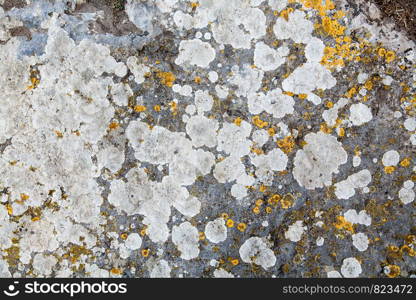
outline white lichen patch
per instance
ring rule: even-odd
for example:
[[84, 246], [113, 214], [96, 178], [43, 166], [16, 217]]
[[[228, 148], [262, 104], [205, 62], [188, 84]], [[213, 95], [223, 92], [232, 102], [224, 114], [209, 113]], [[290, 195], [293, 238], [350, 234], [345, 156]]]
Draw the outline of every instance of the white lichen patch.
[[371, 110], [367, 105], [360, 103], [356, 104], [351, 105], [350, 110], [350, 115], [349, 119], [355, 127], [356, 126], [360, 126], [372, 120], [373, 116]]
[[289, 53], [289, 48], [286, 46], [282, 46], [275, 50], [262, 42], [256, 44], [254, 52], [254, 64], [258, 67], [264, 71], [271, 71], [276, 69], [282, 65], [285, 61], [286, 57]]
[[221, 269], [218, 269], [214, 270], [213, 274], [215, 278], [233, 278], [235, 277], [232, 273], [225, 271], [227, 270]]
[[180, 42], [179, 49], [179, 54], [175, 61], [176, 65], [192, 65], [197, 66], [203, 68], [207, 68], [211, 62], [215, 59], [215, 51], [209, 43], [202, 41], [198, 39], [194, 39], [192, 40], [184, 40]]
[[[212, 276], [218, 278], [298, 276], [349, 277], [367, 276], [412, 277], [414, 246], [412, 210], [415, 197], [415, 164], [412, 146], [416, 145], [414, 43], [382, 24], [375, 6], [362, 3], [353, 9], [345, 1], [269, 0], [147, 0], [107, 1], [63, 0], [11, 1], [0, 0], [0, 241], [0, 277], [74, 277], [123, 278], [128, 277], [175, 278]], [[394, 251], [399, 248], [402, 260], [386, 266]], [[375, 22], [371, 25], [362, 17], [366, 9]], [[319, 255], [322, 265], [310, 264]]]
[[127, 248], [131, 250], [136, 250], [140, 248], [142, 243], [142, 240], [139, 234], [137, 233], [130, 233], [125, 242], [126, 249]]
[[202, 114], [203, 113], [211, 110], [214, 101], [212, 96], [210, 95], [208, 91], [203, 91], [199, 90], [195, 92], [195, 105], [197, 109], [198, 113]]
[[361, 252], [368, 250], [369, 240], [366, 234], [360, 232], [360, 233], [353, 234], [352, 237], [353, 244], [356, 249]]
[[136, 83], [141, 84], [145, 81], [145, 75], [150, 72], [150, 68], [144, 64], [140, 63], [137, 57], [132, 56], [128, 58], [126, 63], [128, 67], [134, 76]]
[[264, 73], [261, 69], [253, 68], [249, 65], [245, 64], [241, 69], [239, 66], [234, 66], [232, 69], [233, 74], [229, 80], [230, 83], [238, 87], [236, 93], [237, 96], [242, 96], [247, 97], [254, 94], [259, 90], [261, 86]]
[[399, 198], [403, 204], [408, 204], [414, 201], [415, 197], [414, 186], [414, 182], [410, 180], [408, 180], [404, 182], [402, 187], [399, 191]]
[[313, 90], [320, 89], [324, 90], [333, 88], [336, 84], [336, 79], [332, 76], [331, 72], [319, 63], [315, 62], [307, 62], [296, 69], [285, 79], [282, 83], [283, 90], [297, 94], [312, 94]]
[[193, 147], [199, 147], [203, 146], [212, 147], [216, 146], [217, 142], [217, 137], [218, 123], [216, 120], [207, 118], [203, 116], [197, 115], [191, 117], [188, 121], [186, 126], [186, 130], [192, 141]]
[[163, 260], [160, 260], [154, 264], [153, 264], [152, 268], [150, 272], [150, 278], [170, 278], [171, 276], [171, 268], [168, 263], [167, 261], [162, 259]]
[[387, 167], [388, 166], [395, 166], [399, 163], [400, 159], [400, 154], [395, 150], [389, 150], [383, 154], [382, 161], [383, 165]]
[[360, 171], [349, 176], [346, 180], [339, 182], [335, 184], [335, 195], [340, 199], [348, 199], [355, 195], [355, 189], [367, 187], [366, 186], [370, 183], [372, 178], [371, 174], [369, 170], [365, 169], [365, 170]]
[[293, 242], [297, 242], [301, 240], [303, 234], [307, 229], [307, 227], [303, 225], [303, 221], [299, 221], [301, 220], [297, 221], [288, 227], [288, 229], [285, 233], [285, 238], [288, 239]]
[[346, 278], [354, 278], [359, 277], [359, 276], [362, 272], [362, 268], [360, 263], [357, 259], [353, 257], [349, 257], [349, 258], [344, 259], [341, 268], [341, 274]]
[[261, 180], [266, 181], [269, 176], [273, 176], [274, 172], [281, 171], [285, 170], [288, 162], [288, 157], [284, 152], [279, 149], [274, 149], [267, 154], [255, 155], [251, 159], [251, 161], [256, 168], [256, 176]]
[[324, 119], [328, 126], [333, 127], [335, 126], [338, 118], [339, 110], [346, 106], [348, 103], [348, 99], [344, 98], [341, 98], [334, 104], [332, 108], [325, 110], [322, 114], [323, 119]]
[[245, 241], [239, 249], [239, 253], [242, 260], [246, 263], [253, 263], [257, 265], [260, 265], [263, 269], [267, 269], [275, 265], [276, 261], [276, 258], [273, 252], [262, 238], [256, 237], [251, 237]]
[[248, 97], [248, 106], [250, 113], [255, 114], [259, 114], [265, 111], [271, 114], [276, 118], [282, 118], [286, 115], [293, 114], [295, 102], [291, 96], [282, 93], [281, 89], [278, 88], [270, 91], [266, 94], [261, 93], [253, 94]]
[[252, 127], [247, 121], [242, 121], [240, 126], [233, 123], [223, 123], [223, 127], [219, 130], [218, 135], [218, 143], [217, 150], [222, 151], [231, 156], [240, 157], [247, 155], [250, 151], [251, 141], [247, 138], [251, 135]]
[[342, 275], [337, 271], [334, 270], [332, 271], [327, 272], [327, 278], [342, 278]]
[[332, 174], [338, 172], [338, 167], [347, 162], [347, 153], [343, 148], [341, 143], [339, 143], [335, 137], [321, 132], [316, 133], [310, 133], [304, 137], [306, 144], [303, 149], [297, 152], [294, 161], [293, 175], [299, 184], [307, 189], [313, 189], [331, 185], [332, 178]]
[[297, 43], [307, 43], [312, 37], [312, 33], [314, 29], [312, 22], [306, 19], [306, 14], [302, 11], [296, 10], [292, 13], [288, 15], [288, 20], [282, 17], [278, 18], [273, 28], [274, 33], [278, 39], [291, 39]]
[[227, 227], [225, 226], [225, 222], [223, 218], [219, 218], [215, 220], [208, 222], [205, 227], [205, 235], [208, 240], [213, 243], [219, 243], [225, 241], [227, 237]]
[[371, 216], [367, 214], [368, 213], [364, 210], [361, 210], [358, 214], [357, 211], [354, 209], [350, 209], [344, 213], [345, 220], [353, 224], [359, 224], [367, 226], [370, 226], [371, 224]]
[[181, 253], [181, 259], [189, 260], [198, 257], [200, 251], [199, 248], [199, 237], [198, 230], [188, 222], [184, 222], [178, 226], [174, 226], [172, 230], [172, 242], [176, 245], [178, 249]]

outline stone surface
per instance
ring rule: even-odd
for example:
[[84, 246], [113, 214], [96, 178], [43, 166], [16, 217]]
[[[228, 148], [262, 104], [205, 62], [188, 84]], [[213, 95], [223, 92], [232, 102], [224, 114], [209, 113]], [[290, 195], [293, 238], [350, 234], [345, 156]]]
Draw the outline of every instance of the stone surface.
[[363, 0], [267, 0], [262, 1], [236, 0], [66, 0], [10, 1], [0, 0], [0, 157], [0, 276], [5, 277], [390, 277], [409, 277], [416, 274], [416, 225], [415, 221], [416, 141], [415, 123], [416, 103], [415, 43], [381, 18], [376, 7]]

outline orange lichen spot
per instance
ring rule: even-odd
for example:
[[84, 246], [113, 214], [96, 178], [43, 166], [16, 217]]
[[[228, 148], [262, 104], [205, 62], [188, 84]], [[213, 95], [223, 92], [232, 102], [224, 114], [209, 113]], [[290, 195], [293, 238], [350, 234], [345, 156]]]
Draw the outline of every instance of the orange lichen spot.
[[279, 202], [281, 200], [281, 196], [278, 194], [274, 194], [268, 198], [267, 202], [271, 205], [276, 206]]
[[294, 10], [294, 9], [290, 7], [286, 9], [285, 9], [280, 12], [280, 17], [284, 18], [287, 22], [289, 19], [289, 14], [293, 12]]
[[335, 38], [339, 36], [344, 34], [345, 28], [345, 26], [343, 26], [335, 19], [331, 19], [330, 17], [326, 16], [322, 18], [322, 22], [321, 25], [323, 30], [329, 35]]
[[385, 55], [385, 59], [387, 63], [390, 63], [394, 61], [395, 57], [396, 57], [395, 52], [391, 51], [388, 51]]
[[40, 81], [39, 79], [34, 76], [31, 76], [30, 81], [31, 81], [31, 85], [28, 86], [27, 89], [34, 89], [39, 85]]
[[153, 107], [154, 111], [159, 112], [161, 111], [161, 106], [160, 105], [156, 105]]
[[245, 223], [240, 223], [237, 225], [237, 229], [241, 232], [244, 232], [246, 230], [247, 226]]
[[167, 87], [172, 87], [176, 79], [175, 75], [171, 72], [163, 72], [161, 71], [157, 73], [157, 77], [159, 78], [161, 83], [164, 85], [169, 86]]
[[256, 154], [259, 155], [264, 154], [264, 151], [263, 150], [259, 148], [251, 147], [251, 151]]
[[199, 232], [199, 240], [202, 240], [200, 241], [205, 240], [206, 237], [204, 232]]
[[128, 236], [128, 234], [127, 233], [123, 233], [120, 235], [121, 239], [126, 240]]
[[408, 156], [407, 158], [405, 158], [400, 162], [400, 166], [405, 167], [406, 167], [410, 166], [411, 162], [411, 160]]
[[295, 141], [293, 137], [291, 136], [286, 136], [286, 137], [278, 141], [277, 140], [277, 145], [283, 152], [287, 154], [293, 151], [293, 150], [295, 146]]
[[139, 233], [141, 236], [145, 236], [147, 233], [147, 228], [142, 228], [144, 229], [141, 229]]
[[400, 248], [400, 252], [403, 253], [407, 253], [409, 256], [414, 257], [416, 256], [416, 250], [412, 248], [408, 245], [404, 245]]
[[193, 9], [194, 9], [200, 6], [201, 5], [197, 2], [191, 2], [190, 5], [192, 8]]
[[325, 104], [325, 106], [329, 109], [333, 108], [334, 104], [332, 101], [327, 101]]
[[322, 123], [320, 126], [320, 131], [326, 133], [326, 134], [330, 134], [332, 132], [332, 128], [329, 127], [326, 123]]
[[226, 219], [230, 218], [228, 217], [230, 216], [226, 213], [222, 213], [221, 216], [221, 218]]
[[298, 97], [299, 99], [303, 100], [307, 99], [307, 96], [309, 95], [305, 94], [299, 94]]
[[384, 168], [384, 172], [387, 174], [392, 174], [395, 170], [396, 168], [393, 166], [387, 166]]
[[241, 126], [242, 119], [239, 117], [238, 117], [234, 120], [234, 124], [238, 126]]
[[345, 136], [345, 128], [339, 128], [337, 131], [338, 136], [343, 137]]
[[20, 197], [21, 201], [25, 201], [29, 199], [29, 195], [22, 193], [21, 192]]
[[200, 76], [196, 76], [194, 79], [194, 81], [196, 84], [200, 84], [202, 80]]
[[54, 132], [58, 138], [63, 138], [63, 133], [57, 130], [54, 131]]
[[234, 227], [234, 221], [232, 219], [228, 219], [226, 222], [226, 226], [230, 228]]
[[13, 213], [13, 209], [11, 205], [12, 204], [6, 204], [6, 208], [9, 215], [12, 215]]
[[252, 119], [253, 124], [260, 128], [264, 128], [264, 127], [268, 126], [268, 122], [262, 121], [259, 116], [254, 116]]
[[141, 255], [144, 257], [148, 257], [150, 253], [150, 250], [148, 249], [142, 249], [141, 251]]
[[[294, 93], [289, 91], [285, 91], [284, 93], [283, 91], [283, 94], [293, 97], [295, 94]], [[291, 74], [287, 74], [287, 76], [285, 77], [287, 77]]]
[[239, 264], [239, 260], [237, 259], [233, 259], [230, 261], [233, 266], [237, 266]]
[[116, 275], [120, 275], [122, 274], [122, 270], [119, 268], [113, 268], [109, 271], [113, 274]]
[[273, 136], [277, 133], [276, 132], [275, 128], [272, 127], [267, 130], [269, 135], [272, 136]]
[[40, 219], [40, 217], [38, 216], [36, 216], [32, 218], [31, 221], [34, 222], [41, 220]]
[[273, 210], [272, 209], [270, 206], [267, 206], [265, 210], [267, 214], [268, 212], [268, 214], [272, 213]]
[[352, 87], [345, 95], [345, 97], [350, 98], [351, 98], [355, 95], [357, 94], [357, 89], [354, 87]]
[[373, 82], [370, 80], [369, 80], [365, 82], [364, 87], [368, 90], [372, 90], [373, 88]]
[[142, 112], [146, 111], [147, 108], [143, 105], [138, 105], [134, 106], [134, 111], [137, 112]]
[[354, 228], [352, 223], [345, 220], [344, 216], [337, 216], [336, 218], [336, 222], [333, 224], [336, 229], [341, 230], [343, 230], [342, 229], [350, 232], [354, 232]]
[[111, 122], [109, 125], [109, 129], [112, 130], [114, 130], [118, 128], [119, 127], [119, 123], [117, 122]]
[[267, 187], [266, 186], [262, 184], [261, 186], [260, 184], [259, 191], [263, 193], [267, 190]]
[[252, 210], [254, 214], [259, 214], [260, 212], [260, 208], [257, 206], [255, 206]]
[[390, 278], [394, 278], [398, 277], [401, 273], [401, 270], [399, 266], [395, 265], [388, 265], [386, 269], [384, 270], [387, 270], [386, 275]]
[[261, 199], [257, 199], [259, 200], [256, 200], [255, 204], [256, 206], [260, 206], [263, 205], [263, 200]]
[[377, 53], [380, 57], [384, 57], [385, 56], [387, 52], [386, 49], [382, 48], [379, 48], [377, 51]]

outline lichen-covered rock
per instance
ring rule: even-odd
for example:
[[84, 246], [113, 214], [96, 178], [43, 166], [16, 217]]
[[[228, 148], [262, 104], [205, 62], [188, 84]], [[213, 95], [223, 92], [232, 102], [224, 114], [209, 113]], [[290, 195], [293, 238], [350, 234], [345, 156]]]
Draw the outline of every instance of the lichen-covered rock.
[[139, 0], [116, 1], [72, 0], [0, 1], [0, 252], [0, 277], [216, 277], [408, 277], [416, 275], [414, 218], [416, 169], [415, 165], [416, 125], [415, 42], [382, 20], [375, 7], [362, 0], [293, 1], [281, 0]]

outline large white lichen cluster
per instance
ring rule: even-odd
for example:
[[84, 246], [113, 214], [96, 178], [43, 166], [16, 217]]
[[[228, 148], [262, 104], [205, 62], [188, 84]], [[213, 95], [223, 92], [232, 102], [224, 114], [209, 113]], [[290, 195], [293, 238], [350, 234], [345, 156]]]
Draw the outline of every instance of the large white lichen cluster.
[[[363, 167], [359, 152], [341, 141], [340, 125], [357, 133], [376, 118], [371, 106], [351, 99], [342, 93], [315, 116], [327, 127], [339, 129], [333, 132], [310, 126], [302, 137], [301, 130], [289, 130], [302, 113], [300, 99], [306, 99], [308, 104], [320, 109], [327, 97], [324, 92], [333, 91], [338, 82], [337, 71], [322, 64], [329, 43], [317, 34], [313, 18], [316, 11], [299, 1], [298, 9], [283, 11], [291, 1], [221, 0], [194, 1], [160, 0], [151, 5], [143, 1], [128, 0], [124, 8], [128, 19], [138, 30], [145, 43], [152, 43], [165, 32], [176, 33], [175, 56], [170, 63], [182, 74], [157, 75], [173, 99], [165, 99], [164, 114], [176, 115], [178, 106], [186, 108], [181, 112], [181, 126], [165, 126], [159, 119], [150, 125], [144, 111], [160, 111], [158, 106], [146, 106], [152, 96], [138, 94], [137, 89], [145, 89], [160, 62], [153, 63], [132, 52], [121, 60], [113, 48], [85, 35], [82, 39], [71, 34], [68, 19], [57, 13], [46, 14], [39, 25], [46, 34], [44, 49], [37, 55], [22, 55], [23, 37], [10, 35], [10, 29], [24, 25], [15, 14], [10, 16], [0, 7], [0, 84], [1, 88], [0, 125], [0, 187], [2, 191], [0, 201], [0, 247], [4, 252], [18, 246], [19, 254], [13, 266], [5, 256], [0, 257], [0, 276], [23, 276], [29, 265], [33, 276], [72, 276], [72, 265], [93, 277], [120, 276], [120, 272], [106, 268], [90, 257], [105, 256], [116, 265], [139, 254], [147, 258], [147, 245], [154, 245], [153, 256], [145, 265], [147, 277], [171, 277], [171, 270], [181, 268], [170, 261], [172, 255], [183, 261], [203, 259], [201, 253], [211, 244], [220, 247], [232, 242], [230, 236], [246, 229], [247, 223], [234, 224], [231, 218], [205, 213], [218, 204], [193, 189], [203, 178], [227, 191], [225, 197], [229, 205], [243, 207], [252, 200], [248, 197], [253, 189], [278, 187], [291, 192], [332, 191], [334, 201], [341, 203], [369, 191], [369, 186], [375, 177], [367, 163]], [[266, 272], [278, 265], [277, 242], [268, 235], [254, 231], [238, 243], [238, 256], [230, 260], [233, 264], [256, 264]], [[309, 238], [307, 232], [324, 228], [320, 213], [314, 226], [309, 219], [291, 218], [280, 237], [292, 245]], [[363, 230], [373, 222], [362, 204], [345, 208], [339, 215], [344, 222]], [[355, 257], [347, 257], [340, 263], [325, 274], [329, 277], [357, 277], [365, 271]], [[379, 158], [386, 173], [395, 171], [404, 156], [397, 150], [388, 148]], [[364, 253], [373, 245], [365, 232], [354, 232], [348, 240], [357, 253]], [[413, 180], [407, 179], [401, 185], [397, 197], [402, 205], [411, 205], [415, 197]], [[409, 145], [415, 145], [415, 117], [407, 117], [403, 123]], [[212, 277], [235, 277], [231, 271], [215, 264]], [[243, 111], [237, 119], [221, 108], [230, 103]], [[78, 256], [72, 260], [63, 259], [71, 247], [78, 249]], [[312, 241], [319, 248], [327, 239], [320, 236]], [[357, 81], [363, 84], [368, 81], [368, 75], [361, 72]], [[288, 174], [290, 182], [279, 182], [278, 174]], [[302, 49], [300, 57], [293, 55], [294, 44]], [[295, 205], [287, 199], [280, 204], [286, 209]], [[150, 168], [156, 169], [161, 178], [151, 178]], [[395, 80], [390, 76], [382, 80], [388, 87]], [[133, 226], [133, 220], [141, 223], [142, 232]], [[70, 1], [75, 8], [86, 1]], [[297, 58], [302, 62], [295, 66], [290, 62]], [[282, 72], [287, 65], [291, 66], [290, 73]], [[165, 97], [154, 94], [152, 100]], [[275, 20], [270, 28], [270, 14]], [[234, 53], [230, 58], [225, 53], [230, 51]], [[132, 98], [138, 106], [131, 107]], [[162, 76], [170, 76], [172, 83]]]

